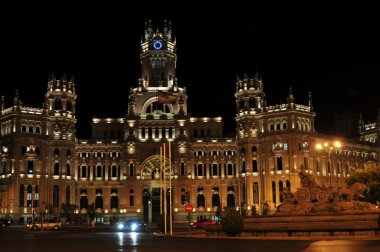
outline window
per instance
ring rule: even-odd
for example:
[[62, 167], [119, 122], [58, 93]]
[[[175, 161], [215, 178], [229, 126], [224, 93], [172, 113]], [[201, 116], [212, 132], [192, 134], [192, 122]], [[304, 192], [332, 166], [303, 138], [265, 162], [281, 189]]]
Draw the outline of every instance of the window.
[[32, 160], [28, 160], [27, 163], [27, 168], [28, 174], [33, 174], [34, 170], [34, 161]]
[[58, 208], [59, 206], [59, 187], [58, 185], [54, 185], [53, 190], [53, 206], [54, 208]]
[[218, 193], [214, 193], [212, 196], [212, 207], [216, 207], [214, 206], [220, 207], [220, 198]]
[[82, 168], [82, 174], [81, 172], [82, 176], [80, 177], [85, 178], [87, 177], [86, 173], [87, 175], [86, 170], [87, 172], [87, 167], [85, 166], [80, 167]]
[[135, 196], [131, 195], [130, 194], [129, 201], [130, 206], [134, 206], [134, 197]]
[[276, 184], [273, 180], [272, 182], [272, 202], [275, 203], [276, 203]]
[[185, 174], [185, 164], [182, 162], [180, 166], [181, 176], [184, 176]]
[[21, 133], [26, 133], [26, 126], [22, 126], [21, 131], [23, 132]]
[[217, 163], [213, 163], [212, 166], [212, 175], [214, 176], [218, 176], [219, 175], [218, 172], [218, 164]]
[[59, 164], [57, 161], [54, 165], [54, 175], [59, 175]]
[[101, 165], [97, 165], [96, 170], [96, 177], [101, 178], [102, 176], [102, 166]]
[[115, 195], [111, 196], [110, 204], [111, 208], [112, 209], [118, 209], [118, 196], [116, 195]]
[[60, 152], [58, 148], [54, 149], [54, 155], [59, 156]]
[[112, 165], [112, 175], [110, 176], [114, 177], [117, 177], [117, 169], [116, 165]]
[[129, 168], [129, 174], [131, 177], [134, 176], [134, 164], [132, 163], [130, 163], [130, 168], [129, 166], [130, 170]]
[[278, 171], [282, 171], [283, 167], [282, 161], [282, 157], [280, 156], [278, 156], [277, 159], [277, 169]]
[[244, 173], [246, 173], [246, 168], [245, 161], [243, 161], [242, 164], [242, 168], [241, 172]]
[[282, 192], [283, 190], [283, 182], [281, 181], [279, 181], [279, 189], [280, 195], [279, 193], [280, 197], [280, 201], [282, 204], [283, 200]]
[[35, 190], [34, 201], [34, 207], [38, 207], [39, 205], [39, 187], [37, 186], [35, 186]]
[[66, 176], [71, 176], [70, 164], [68, 163], [67, 162], [66, 172]]
[[252, 160], [252, 172], [257, 173], [258, 172], [257, 161], [258, 160]]
[[258, 204], [259, 202], [259, 194], [258, 183], [256, 182], [254, 182], [253, 187], [253, 198], [254, 204]]
[[30, 185], [28, 185], [27, 190], [27, 207], [32, 207], [32, 186]]
[[67, 186], [66, 189], [66, 205], [68, 205], [72, 202], [70, 200], [71, 196], [70, 198], [71, 190], [69, 186]]
[[203, 176], [203, 165], [202, 164], [198, 164], [197, 168], [198, 166], [197, 172], [197, 176]]

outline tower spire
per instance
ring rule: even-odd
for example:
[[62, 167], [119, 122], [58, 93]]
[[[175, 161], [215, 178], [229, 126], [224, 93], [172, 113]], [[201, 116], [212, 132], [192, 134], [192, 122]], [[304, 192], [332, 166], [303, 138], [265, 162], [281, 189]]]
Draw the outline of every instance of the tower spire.
[[292, 87], [289, 87], [289, 94], [287, 99], [288, 107], [289, 108], [294, 108], [295, 106], [295, 96], [294, 98]]
[[314, 111], [313, 110], [312, 94], [310, 91], [309, 93], [308, 104], [310, 108], [310, 112]]
[[5, 99], [3, 95], [1, 97], [1, 110], [4, 110], [5, 106]]

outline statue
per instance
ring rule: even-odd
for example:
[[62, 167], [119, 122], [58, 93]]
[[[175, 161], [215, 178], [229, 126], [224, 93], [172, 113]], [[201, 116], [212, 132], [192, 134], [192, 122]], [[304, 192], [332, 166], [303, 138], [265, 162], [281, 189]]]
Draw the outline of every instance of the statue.
[[283, 197], [283, 203], [278, 206], [275, 215], [301, 215], [316, 214], [353, 212], [362, 211], [377, 211], [376, 206], [366, 202], [360, 202], [359, 199], [364, 199], [365, 197], [363, 194], [367, 188], [365, 184], [357, 182], [347, 189], [340, 189], [336, 191], [331, 188], [327, 188], [324, 186], [319, 186], [315, 181], [313, 175], [307, 174], [303, 166], [301, 166], [301, 171], [298, 173], [301, 180], [301, 186], [294, 194], [286, 186], [281, 193]]

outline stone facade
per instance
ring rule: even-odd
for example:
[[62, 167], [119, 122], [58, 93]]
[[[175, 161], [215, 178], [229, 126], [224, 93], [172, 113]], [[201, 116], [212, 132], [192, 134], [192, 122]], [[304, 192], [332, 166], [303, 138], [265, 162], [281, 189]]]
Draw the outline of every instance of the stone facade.
[[[217, 206], [234, 206], [249, 212], [254, 205], [259, 211], [266, 202], [273, 211], [282, 200], [280, 192], [285, 186], [293, 190], [300, 187], [299, 170], [302, 165], [306, 172], [314, 175], [318, 183], [333, 187], [344, 187], [350, 168], [362, 168], [365, 162], [378, 162], [379, 150], [375, 145], [315, 133], [311, 93], [307, 105], [297, 104], [290, 88], [287, 104], [266, 105], [262, 78], [258, 73], [252, 78], [245, 76], [237, 81], [235, 94], [237, 106], [236, 123], [236, 136], [229, 138], [222, 135], [222, 117], [192, 117], [188, 112], [186, 87], [180, 87], [175, 76], [176, 60], [176, 42], [172, 35], [170, 24], [166, 23], [162, 30], [153, 31], [152, 25], [147, 23], [141, 47], [142, 74], [137, 86], [130, 89], [127, 116], [119, 118], [93, 118], [91, 139], [77, 139], [75, 129], [75, 103], [76, 99], [74, 78], [67, 79], [65, 74], [58, 80], [53, 73], [49, 78], [43, 108], [31, 108], [23, 106], [17, 93], [12, 106], [6, 107], [3, 99], [0, 117], [1, 130], [0, 145], [0, 215], [9, 215], [16, 220], [24, 221], [44, 211], [57, 216], [62, 203], [75, 204], [77, 214], [86, 214], [93, 203], [97, 222], [135, 217], [141, 218], [148, 222], [154, 222], [160, 211], [159, 150], [163, 143], [172, 142], [172, 203], [175, 221], [185, 220], [186, 214], [184, 205], [187, 200], [194, 206], [193, 219], [198, 215], [212, 216]], [[337, 139], [342, 143], [341, 147], [332, 145]]]

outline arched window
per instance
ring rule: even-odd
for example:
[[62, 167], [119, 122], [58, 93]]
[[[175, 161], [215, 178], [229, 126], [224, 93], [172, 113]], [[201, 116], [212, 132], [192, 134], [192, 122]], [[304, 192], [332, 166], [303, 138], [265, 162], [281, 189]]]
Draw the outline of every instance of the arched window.
[[95, 210], [98, 209], [103, 209], [103, 197], [101, 195], [97, 195], [95, 199]]
[[20, 207], [24, 207], [24, 185], [20, 185], [19, 194], [19, 205]]
[[53, 190], [53, 206], [54, 208], [58, 208], [59, 206], [59, 187], [58, 185], [54, 185]]
[[258, 183], [256, 182], [254, 182], [253, 187], [253, 198], [254, 204], [258, 204], [259, 202], [259, 190]]
[[242, 167], [241, 171], [242, 173], [246, 173], [246, 165], [244, 160], [242, 163]]
[[71, 203], [71, 199], [70, 194], [71, 196], [71, 190], [69, 186], [67, 186], [66, 189], [66, 205], [72, 204]]
[[275, 203], [276, 203], [276, 184], [273, 180], [272, 182], [272, 202]]
[[197, 199], [197, 208], [202, 207], [204, 208], [205, 206], [205, 198], [203, 194], [198, 194]]
[[291, 190], [291, 185], [289, 180], [286, 180], [286, 186], [289, 190], [290, 192]]
[[88, 200], [87, 195], [81, 195], [80, 202], [80, 209], [88, 209]]
[[283, 202], [283, 198], [282, 194], [283, 188], [283, 182], [281, 181], [279, 181], [279, 186], [280, 200], [281, 204]]
[[112, 209], [118, 209], [118, 196], [116, 195], [115, 195], [111, 196], [110, 204], [111, 208]]
[[282, 126], [283, 130], [287, 129], [287, 123], [285, 122], [284, 121]]
[[212, 207], [216, 207], [214, 206], [220, 207], [220, 197], [218, 193], [214, 193], [212, 196]]
[[270, 124], [270, 131], [274, 131], [274, 124], [272, 124], [274, 123]]
[[230, 207], [235, 207], [235, 198], [234, 193], [233, 191], [229, 191], [227, 195], [227, 206]]
[[54, 165], [54, 175], [59, 175], [59, 164], [57, 161]]

